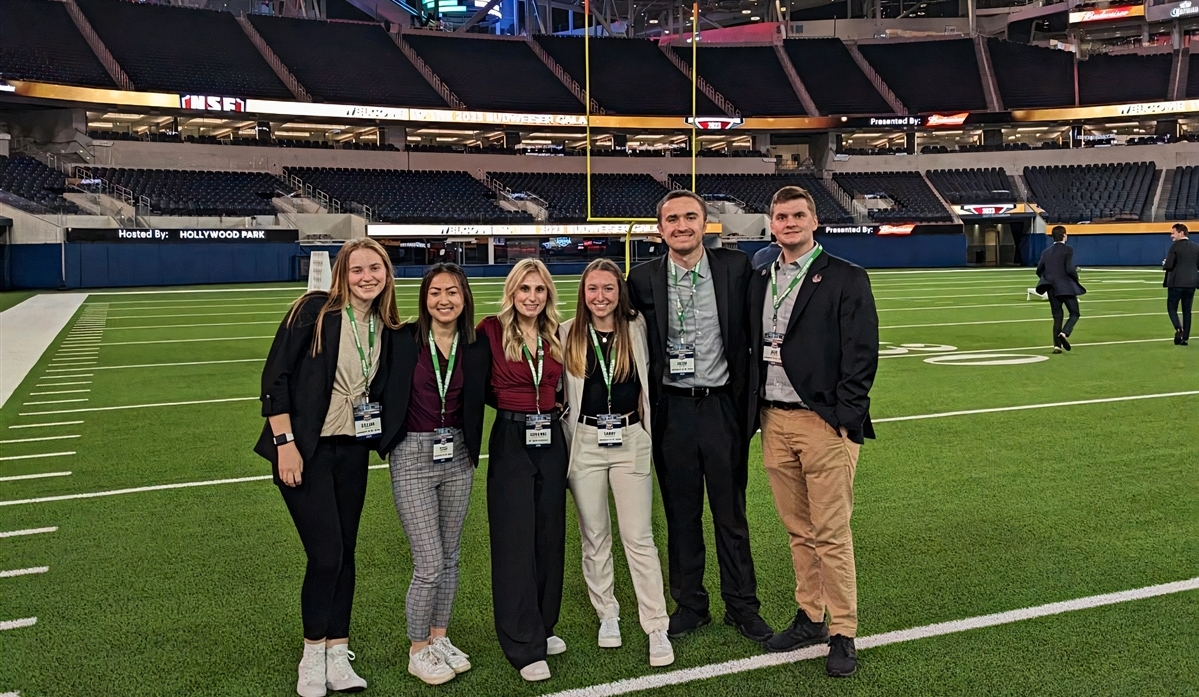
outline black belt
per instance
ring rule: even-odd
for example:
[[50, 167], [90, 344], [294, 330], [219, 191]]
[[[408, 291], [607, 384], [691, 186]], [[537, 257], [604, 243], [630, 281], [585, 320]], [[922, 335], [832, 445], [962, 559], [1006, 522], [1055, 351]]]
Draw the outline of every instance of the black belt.
[[794, 403], [769, 400], [762, 400], [760, 403], [762, 407], [777, 409], [786, 411], [803, 410], [812, 410], [808, 407], [800, 403]]
[[[522, 412], [516, 412], [504, 410], [497, 410], [497, 418], [520, 423], [526, 423], [526, 413]], [[541, 412], [542, 415], [549, 415], [551, 418], [551, 422], [558, 421], [561, 415], [559, 410], [555, 409], [551, 411]], [[537, 412], [530, 412], [534, 414]]]
[[[622, 416], [621, 423], [621, 427], [627, 427], [636, 424], [640, 422], [640, 415], [636, 412], [632, 412]], [[598, 421], [596, 417], [588, 415], [580, 415], [579, 419], [579, 423], [595, 427], [598, 427]]]
[[711, 395], [720, 394], [728, 391], [728, 385], [713, 387], [678, 387], [664, 384], [662, 387], [664, 393], [669, 395], [676, 396], [696, 398], [702, 398]]

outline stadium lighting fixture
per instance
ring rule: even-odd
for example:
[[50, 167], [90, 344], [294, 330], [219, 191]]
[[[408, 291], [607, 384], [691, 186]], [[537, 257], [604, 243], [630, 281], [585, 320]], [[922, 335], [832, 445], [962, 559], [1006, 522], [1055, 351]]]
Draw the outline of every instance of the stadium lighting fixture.
[[741, 14], [751, 14], [752, 11], [748, 9], [742, 10]]
[[465, 135], [474, 136], [477, 131], [467, 130], [441, 129], [435, 129], [427, 128], [417, 130], [416, 133], [438, 135]]
[[540, 139], [525, 139], [520, 142], [525, 145], [529, 144], [540, 145], [550, 145], [554, 143], [550, 140]]
[[289, 131], [278, 131], [274, 133], [275, 136], [290, 137], [310, 137], [311, 133], [307, 132]]
[[756, 16], [751, 16], [751, 21], [758, 21], [761, 19], [760, 16], [758, 16], [754, 15]]
[[438, 142], [453, 142], [459, 139], [452, 137], [438, 137], [434, 139]]
[[659, 20], [657, 19], [650, 19], [648, 23], [651, 24], [655, 25], [659, 23]]
[[89, 122], [89, 128], [112, 128], [115, 124], [111, 122]]

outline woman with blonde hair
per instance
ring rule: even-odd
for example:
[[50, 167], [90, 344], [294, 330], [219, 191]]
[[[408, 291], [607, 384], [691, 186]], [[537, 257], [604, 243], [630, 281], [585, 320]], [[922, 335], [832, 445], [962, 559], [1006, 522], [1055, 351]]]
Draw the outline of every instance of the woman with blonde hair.
[[367, 684], [349, 665], [354, 656], [347, 647], [355, 580], [355, 543], [366, 491], [369, 451], [377, 445], [381, 424], [379, 403], [368, 396], [382, 355], [401, 326], [396, 307], [392, 266], [384, 249], [372, 239], [360, 239], [346, 243], [335, 258], [330, 291], [308, 292], [296, 301], [275, 335], [262, 375], [262, 415], [268, 419], [254, 450], [272, 464], [274, 476], [307, 554], [307, 567], [300, 596], [305, 645], [298, 671], [297, 693], [303, 697], [321, 697], [329, 690], [362, 690]]
[[493, 609], [498, 640], [509, 662], [530, 682], [551, 677], [545, 656], [563, 653], [567, 646], [553, 631], [559, 615], [563, 582], [567, 456], [556, 396], [562, 372], [562, 350], [558, 335], [557, 293], [547, 267], [533, 258], [517, 262], [506, 279], [500, 313], [482, 320], [477, 330], [490, 341], [492, 360], [488, 402], [498, 409], [489, 442], [487, 494], [491, 549]]
[[600, 620], [597, 645], [604, 648], [620, 648], [619, 605], [614, 596], [611, 521], [608, 504], [609, 486], [616, 505], [621, 538], [638, 601], [640, 625], [649, 637], [649, 662], [653, 668], [672, 664], [675, 658], [667, 635], [668, 623], [661, 566], [652, 531], [652, 443], [650, 435], [649, 355], [644, 318], [633, 309], [620, 268], [610, 259], [596, 259], [584, 271], [579, 285], [576, 316], [561, 326], [565, 357], [565, 400], [568, 407], [563, 427], [569, 446], [569, 485], [578, 510], [582, 551], [582, 566], [590, 598]]

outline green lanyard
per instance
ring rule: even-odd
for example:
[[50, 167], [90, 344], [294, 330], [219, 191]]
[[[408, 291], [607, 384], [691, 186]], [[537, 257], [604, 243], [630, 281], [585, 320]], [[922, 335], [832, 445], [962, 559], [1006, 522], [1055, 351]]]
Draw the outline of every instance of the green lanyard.
[[589, 331], [597, 361], [601, 369], [603, 378], [607, 389], [607, 405], [608, 413], [612, 412], [611, 401], [612, 389], [615, 360], [610, 354], [606, 359], [601, 349], [596, 331], [592, 325], [588, 326]]
[[544, 365], [544, 354], [542, 337], [538, 334], [537, 341], [537, 360], [536, 367], [534, 367], [533, 358], [526, 344], [522, 344], [522, 350], [532, 374], [535, 390], [535, 401], [537, 413], [540, 413], [540, 407], [539, 403], [540, 395], [540, 386], [542, 378]]
[[[371, 364], [375, 342], [375, 317], [372, 312], [369, 317], [368, 331], [369, 353], [364, 353], [360, 340], [356, 320], [351, 305], [346, 305], [346, 311], [353, 329], [352, 334], [360, 357], [361, 365], [365, 383], [369, 387]], [[364, 387], [364, 392], [367, 388], [368, 387]]]
[[676, 293], [676, 309], [680, 330], [680, 343], [685, 342], [686, 336], [685, 320], [688, 310], [694, 307], [698, 281], [698, 263], [688, 272], [691, 277], [691, 294], [686, 307], [682, 302], [676, 264], [671, 259], [670, 262], [673, 283]]
[[791, 280], [781, 297], [778, 292], [777, 281], [777, 274], [782, 262], [781, 256], [772, 267], [771, 278], [772, 304], [774, 311], [775, 328], [777, 329], [778, 310], [787, 297], [804, 279], [811, 265], [822, 252], [822, 247], [818, 242], [808, 259]]
[[430, 328], [429, 335], [430, 355], [431, 357], [441, 404], [441, 426], [445, 426], [446, 399], [455, 364], [458, 345], [459, 335], [455, 333], [448, 359], [448, 364], [445, 379], [443, 383], [438, 348], [432, 331]]

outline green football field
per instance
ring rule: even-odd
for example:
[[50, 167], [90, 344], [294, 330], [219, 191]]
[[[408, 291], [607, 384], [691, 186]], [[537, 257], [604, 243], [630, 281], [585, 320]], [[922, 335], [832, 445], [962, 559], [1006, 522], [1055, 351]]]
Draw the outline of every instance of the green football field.
[[[871, 408], [879, 437], [861, 450], [854, 520], [860, 600], [859, 675], [831, 680], [811, 652], [770, 658], [720, 622], [675, 643], [676, 664], [651, 670], [622, 550], [615, 549], [617, 595], [623, 607], [623, 649], [596, 648], [597, 621], [583, 583], [573, 505], [569, 499], [565, 599], [558, 631], [570, 649], [549, 661], [553, 679], [526, 685], [504, 659], [493, 634], [483, 460], [463, 540], [462, 579], [449, 632], [475, 668], [438, 689], [409, 677], [403, 601], [412, 567], [384, 468], [373, 469], [358, 545], [358, 580], [351, 643], [370, 694], [521, 695], [604, 695], [653, 686], [666, 695], [890, 694], [1130, 695], [1199, 694], [1199, 344], [1174, 346], [1159, 270], [1082, 270], [1088, 290], [1070, 354], [1050, 355], [1049, 303], [1027, 299], [1031, 270], [872, 271], [884, 345]], [[301, 545], [265, 462], [250, 451], [262, 426], [257, 399], [261, 367], [275, 329], [300, 286], [274, 285], [92, 294], [0, 412], [0, 695], [293, 695], [301, 644], [299, 589], [305, 563]], [[750, 459], [749, 517], [763, 616], [781, 630], [794, 615], [794, 581], [785, 531], [777, 518], [756, 439]], [[479, 317], [497, 310], [502, 278], [473, 282]], [[721, 615], [714, 547], [709, 543], [708, 585], [716, 618]], [[403, 280], [398, 293], [402, 315], [414, 315], [417, 283]], [[572, 315], [577, 278], [558, 280], [564, 314]], [[659, 499], [653, 522], [665, 567], [666, 531]], [[15, 340], [21, 328], [5, 326], [4, 342]], [[974, 623], [941, 624], [1009, 612]]]

